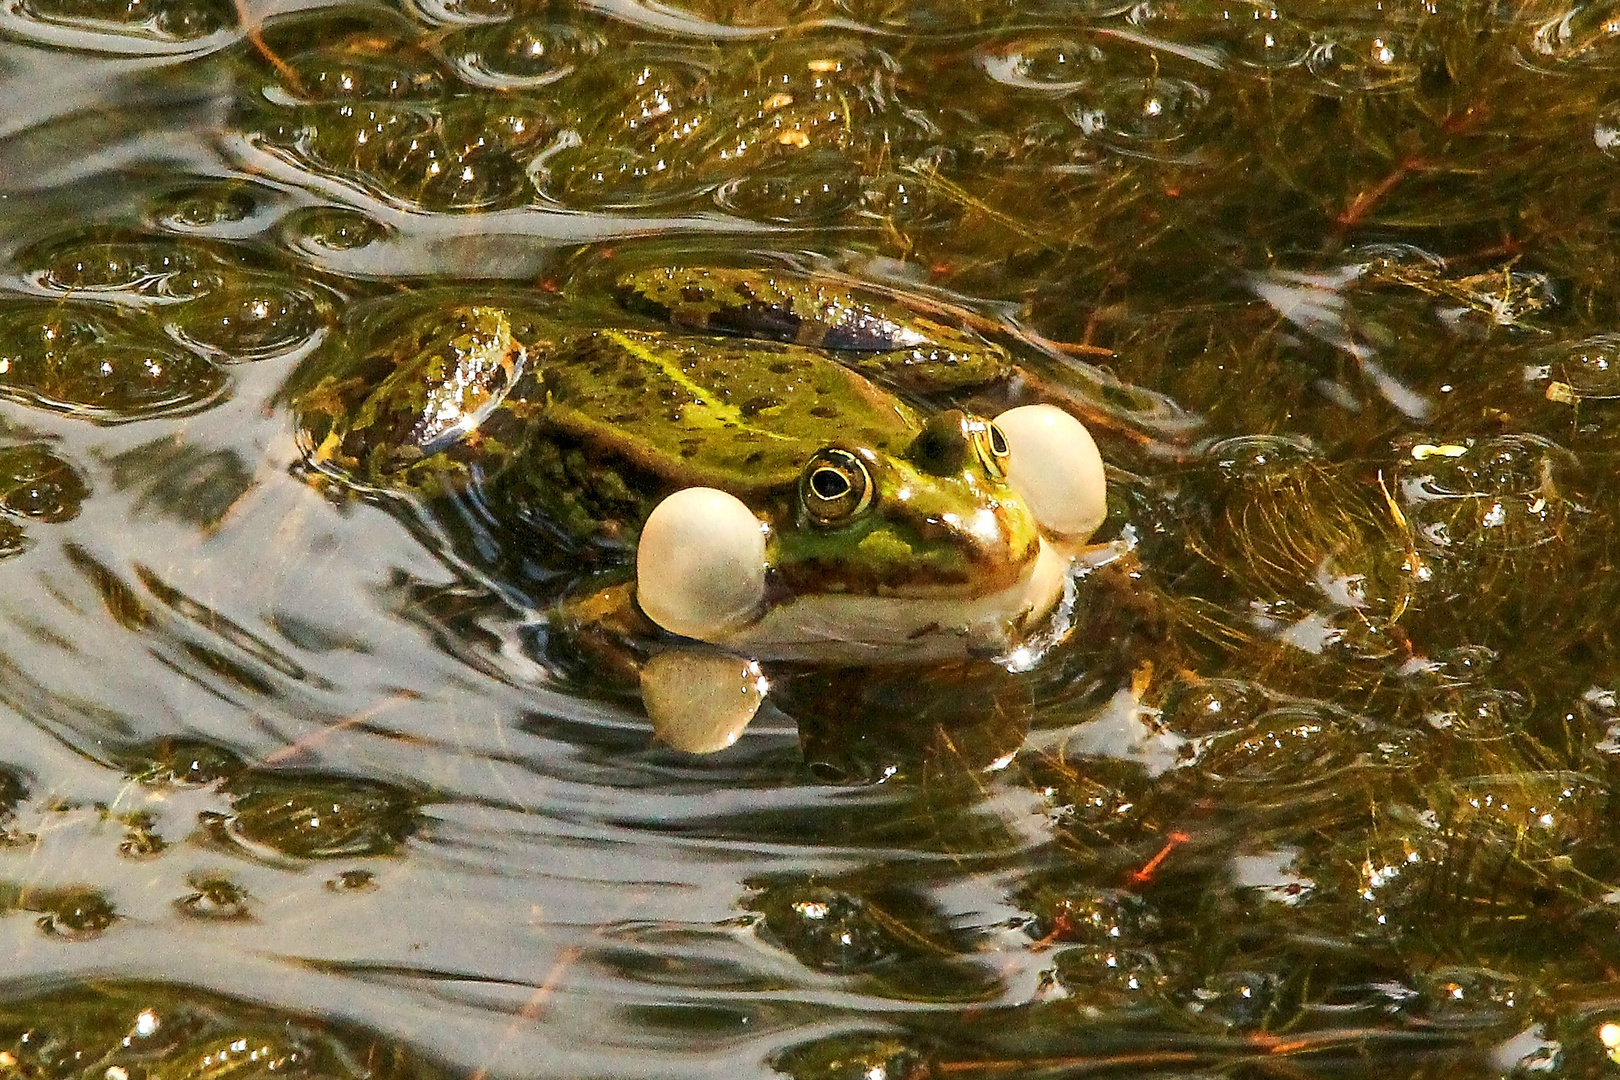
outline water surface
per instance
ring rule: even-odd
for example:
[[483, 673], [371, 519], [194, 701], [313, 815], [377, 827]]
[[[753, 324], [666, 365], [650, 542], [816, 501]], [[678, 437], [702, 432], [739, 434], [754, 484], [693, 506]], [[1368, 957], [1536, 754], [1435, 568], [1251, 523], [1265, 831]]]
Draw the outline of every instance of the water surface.
[[[1620, 1055], [1620, 863], [1612, 798], [1620, 740], [1614, 533], [1620, 350], [1620, 10], [1597, 2], [1096, 3], [1043, 0], [276, 3], [205, 0], [4, 0], [0, 17], [0, 755], [0, 1068], [29, 1076], [888, 1077], [1146, 1075], [1610, 1075]], [[1078, 580], [1076, 633], [1029, 670], [786, 671], [768, 710], [730, 750], [697, 758], [654, 744], [634, 692], [551, 634], [544, 608], [581, 579], [576, 553], [482, 520], [325, 482], [303, 465], [284, 388], [302, 362], [410, 313], [477, 299], [555, 306], [594, 295], [616, 266], [709, 261], [837, 272], [932, 303], [955, 304], [1083, 407], [1111, 464], [1110, 560]]]

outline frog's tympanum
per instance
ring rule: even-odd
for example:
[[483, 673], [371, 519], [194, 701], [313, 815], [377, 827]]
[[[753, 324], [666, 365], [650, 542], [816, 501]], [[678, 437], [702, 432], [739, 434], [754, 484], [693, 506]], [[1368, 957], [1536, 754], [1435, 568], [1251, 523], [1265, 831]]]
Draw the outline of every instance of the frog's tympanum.
[[406, 331], [389, 356], [342, 356], [295, 397], [307, 454], [316, 467], [362, 486], [434, 496], [472, 482], [494, 486], [572, 537], [622, 545], [631, 579], [582, 605], [619, 620], [638, 611], [669, 636], [639, 669], [644, 703], [660, 735], [682, 749], [709, 750], [731, 744], [754, 714], [765, 691], [761, 660], [860, 665], [1003, 656], [1041, 630], [1069, 583], [1071, 558], [1105, 518], [1103, 463], [1083, 424], [1051, 404], [1020, 405], [992, 419], [924, 402], [1001, 379], [1013, 372], [1007, 351], [962, 330], [830, 280], [710, 267], [641, 271], [619, 278], [623, 306], [664, 322], [657, 330], [624, 325], [573, 329], [493, 305], [465, 307], [437, 318], [430, 331]]

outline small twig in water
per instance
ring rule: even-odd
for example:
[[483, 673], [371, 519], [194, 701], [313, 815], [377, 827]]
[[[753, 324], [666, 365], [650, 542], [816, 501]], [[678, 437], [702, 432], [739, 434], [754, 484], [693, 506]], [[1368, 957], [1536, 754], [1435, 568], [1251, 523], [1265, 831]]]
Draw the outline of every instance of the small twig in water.
[[[568, 971], [583, 952], [583, 947], [573, 946], [565, 950], [527, 1001], [518, 1011], [514, 1020], [491, 1049], [491, 1058], [495, 1057], [523, 1025], [538, 1019], [547, 1001]], [[489, 1065], [479, 1067], [471, 1076], [469, 1080], [487, 1080]]]
[[419, 700], [421, 695], [415, 691], [401, 690], [389, 697], [307, 735], [265, 757], [260, 764], [266, 766], [278, 764], [318, 746], [336, 732], [362, 724], [405, 702]]

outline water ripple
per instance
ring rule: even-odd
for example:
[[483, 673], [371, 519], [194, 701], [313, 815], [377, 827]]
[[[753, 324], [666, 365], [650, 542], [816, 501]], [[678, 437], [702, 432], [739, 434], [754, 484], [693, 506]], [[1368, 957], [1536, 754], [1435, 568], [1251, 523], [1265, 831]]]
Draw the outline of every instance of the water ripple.
[[25, 40], [63, 48], [121, 56], [188, 57], [223, 49], [237, 41], [237, 10], [224, 0], [6, 0], [0, 7], [0, 29]]

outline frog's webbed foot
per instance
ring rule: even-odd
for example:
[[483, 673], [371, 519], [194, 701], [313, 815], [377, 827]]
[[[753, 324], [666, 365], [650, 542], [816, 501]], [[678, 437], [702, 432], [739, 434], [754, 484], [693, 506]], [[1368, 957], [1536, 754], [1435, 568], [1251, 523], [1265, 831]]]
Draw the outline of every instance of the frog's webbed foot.
[[642, 666], [640, 676], [643, 701], [657, 738], [675, 749], [694, 754], [714, 753], [732, 745], [755, 716], [763, 700], [768, 685], [757, 662], [728, 654], [677, 648], [656, 654]]

